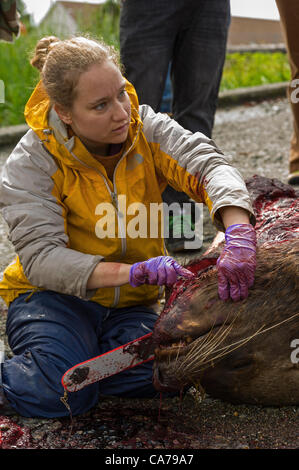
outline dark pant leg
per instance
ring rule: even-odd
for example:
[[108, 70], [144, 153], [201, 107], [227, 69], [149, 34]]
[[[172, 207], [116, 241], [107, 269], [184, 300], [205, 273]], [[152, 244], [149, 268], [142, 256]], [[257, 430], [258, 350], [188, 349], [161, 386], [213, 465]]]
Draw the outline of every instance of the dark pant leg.
[[121, 9], [120, 26], [120, 45], [121, 61], [125, 68], [125, 76], [132, 83], [136, 89], [140, 104], [147, 104], [151, 106], [155, 112], [159, 112], [162, 99], [168, 68], [171, 58], [178, 23], [178, 19], [175, 14], [178, 7], [177, 4], [182, 2], [182, 0], [143, 0], [125, 0]]
[[[125, 0], [121, 10], [120, 25], [120, 41], [121, 61], [125, 68], [125, 76], [135, 87], [140, 104], [149, 104], [155, 112], [160, 111], [169, 64], [171, 60], [177, 32], [179, 28], [180, 18], [176, 12], [180, 9], [183, 0], [173, 0], [170, 4], [169, 0]], [[168, 204], [175, 202], [183, 203], [189, 200], [188, 196], [183, 192], [178, 192], [168, 185], [163, 194], [163, 201]]]
[[[176, 0], [134, 0], [125, 0], [121, 8], [120, 25], [120, 49], [121, 61], [125, 68], [125, 76], [135, 87], [140, 104], [149, 104], [155, 112], [160, 111], [167, 74], [181, 20], [181, 10], [190, 8], [192, 1]], [[183, 192], [179, 192], [168, 186], [163, 194], [163, 201], [168, 204], [175, 202], [181, 203], [188, 202], [190, 198]]]
[[173, 94], [173, 110], [174, 118], [185, 128], [193, 132], [199, 131], [211, 138], [218, 97], [219, 88], [225, 56], [228, 30], [230, 21], [230, 5], [229, 0], [193, 0], [189, 8], [182, 9], [182, 17], [181, 28], [176, 41], [172, 64]]
[[[141, 306], [111, 310], [108, 318], [103, 324], [103, 328], [100, 345], [101, 353], [113, 349], [117, 347], [144, 335], [152, 331], [155, 323], [159, 316], [152, 310]], [[151, 361], [127, 370], [103, 380], [100, 383], [100, 393], [104, 395], [112, 395], [126, 397], [150, 398], [158, 396], [158, 392], [154, 389], [152, 382], [152, 371], [153, 361]]]
[[[9, 344], [14, 354], [13, 358], [6, 360], [2, 365], [2, 376], [4, 393], [10, 404], [19, 414], [29, 417], [37, 416], [50, 418], [68, 415], [68, 411], [60, 400], [64, 391], [61, 382], [62, 375], [72, 366], [99, 354], [98, 339], [101, 329], [101, 323], [107, 309], [93, 302], [87, 302], [72, 296], [62, 295], [48, 291], [33, 294], [27, 302], [28, 294], [19, 296], [9, 307], [7, 322], [7, 332]], [[99, 386], [96, 382], [80, 391], [69, 394], [69, 404], [74, 415], [86, 412], [97, 403]]]
[[[176, 38], [176, 42], [173, 54], [171, 75], [172, 79], [173, 98], [172, 109], [174, 119], [185, 128], [193, 132], [201, 132], [211, 138], [218, 98], [219, 89], [225, 57], [227, 37], [230, 20], [230, 5], [229, 0], [195, 0], [188, 3], [188, 8], [182, 7], [181, 12], [181, 21], [180, 30]], [[168, 186], [163, 194], [163, 201], [168, 203], [175, 202], [187, 202], [187, 197], [184, 193], [175, 191]]]

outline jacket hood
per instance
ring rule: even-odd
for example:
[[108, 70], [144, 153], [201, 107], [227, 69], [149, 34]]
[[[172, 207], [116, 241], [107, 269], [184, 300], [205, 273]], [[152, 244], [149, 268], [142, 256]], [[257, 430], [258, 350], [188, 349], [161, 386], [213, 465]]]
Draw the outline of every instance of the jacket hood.
[[[76, 154], [86, 164], [90, 166], [98, 166], [95, 160], [78, 137], [74, 135], [69, 138], [67, 127], [59, 117], [51, 103], [48, 95], [41, 81], [39, 81], [28, 101], [25, 107], [24, 115], [28, 125], [38, 136], [46, 147], [56, 158], [61, 159], [70, 166], [77, 167], [81, 165], [76, 158]], [[131, 106], [131, 121], [127, 140], [130, 144], [135, 141], [138, 134], [138, 130], [143, 126], [138, 112], [139, 106], [137, 94], [132, 84], [126, 80], [126, 90], [130, 98]]]

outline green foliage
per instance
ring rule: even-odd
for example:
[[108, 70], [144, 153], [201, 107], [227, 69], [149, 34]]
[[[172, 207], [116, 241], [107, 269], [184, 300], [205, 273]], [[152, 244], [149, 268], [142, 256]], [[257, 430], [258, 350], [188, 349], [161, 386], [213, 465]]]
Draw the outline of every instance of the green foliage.
[[288, 60], [286, 55], [280, 52], [272, 53], [257, 53], [240, 53], [228, 54], [226, 58], [221, 84], [221, 91], [243, 87], [255, 86], [270, 83], [282, 82], [290, 80], [290, 69]]
[[97, 10], [96, 15], [88, 21], [77, 18], [77, 23], [79, 27], [80, 32], [84, 34], [88, 33], [91, 37], [103, 39], [107, 44], [112, 45], [117, 49], [119, 49], [119, 27], [120, 5], [118, 0], [106, 0], [106, 2], [100, 6]]
[[24, 107], [31, 94], [38, 79], [38, 71], [32, 67], [29, 62], [29, 55], [33, 50], [37, 41], [41, 37], [37, 32], [32, 31], [26, 35], [20, 37], [12, 43], [0, 42], [0, 55], [1, 59], [0, 66], [0, 79], [4, 82], [5, 96], [5, 103], [0, 103], [0, 126], [20, 124], [24, 122]]
[[[27, 34], [21, 36], [12, 43], [0, 42], [0, 80], [4, 82], [5, 96], [5, 103], [0, 103], [0, 126], [6, 126], [19, 124], [25, 122], [24, 115], [24, 108], [35, 86], [39, 79], [39, 74], [37, 70], [30, 65], [30, 58], [33, 53], [36, 44], [39, 39], [45, 36], [54, 34], [45, 28], [40, 28], [31, 27], [28, 23], [27, 30]], [[120, 8], [117, 0], [108, 0], [99, 9], [97, 14], [89, 25], [83, 25], [79, 28], [81, 33], [87, 33], [93, 37], [103, 38], [108, 43], [119, 49], [119, 16]]]

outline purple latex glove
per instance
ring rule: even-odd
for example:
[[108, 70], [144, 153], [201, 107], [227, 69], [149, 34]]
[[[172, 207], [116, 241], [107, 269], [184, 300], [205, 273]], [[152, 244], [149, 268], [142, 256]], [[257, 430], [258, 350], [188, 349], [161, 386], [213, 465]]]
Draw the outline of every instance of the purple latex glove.
[[130, 270], [129, 281], [132, 287], [137, 287], [143, 284], [160, 285], [165, 285], [170, 286], [176, 282], [178, 276], [182, 276], [186, 278], [193, 278], [195, 275], [191, 272], [180, 265], [171, 257], [167, 256], [159, 256], [157, 257], [146, 260], [148, 261], [138, 262], [133, 265]]
[[256, 266], [256, 233], [254, 228], [249, 224], [236, 224], [228, 227], [225, 233], [226, 244], [220, 256], [217, 261], [218, 271], [218, 291], [220, 299], [226, 300], [230, 297], [235, 301], [247, 298], [248, 294], [248, 289], [253, 285]]

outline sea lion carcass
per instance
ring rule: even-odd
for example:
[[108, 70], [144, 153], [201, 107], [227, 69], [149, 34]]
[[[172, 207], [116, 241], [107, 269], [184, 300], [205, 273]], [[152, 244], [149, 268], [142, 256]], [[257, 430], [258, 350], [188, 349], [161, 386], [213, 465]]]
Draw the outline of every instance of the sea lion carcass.
[[299, 278], [298, 274], [299, 232], [299, 194], [291, 187], [277, 180], [256, 176], [246, 182], [256, 214], [256, 227], [258, 244], [255, 282], [246, 300], [237, 302], [220, 300], [217, 291], [217, 272], [216, 263], [221, 247], [213, 248], [199, 260], [190, 263], [187, 267], [198, 275], [193, 281], [179, 280], [174, 286], [163, 311], [155, 326], [154, 340], [157, 345], [154, 369], [154, 384], [158, 390], [180, 390], [192, 385], [197, 385], [211, 396], [235, 403], [245, 403], [269, 405], [282, 405], [299, 404]]

